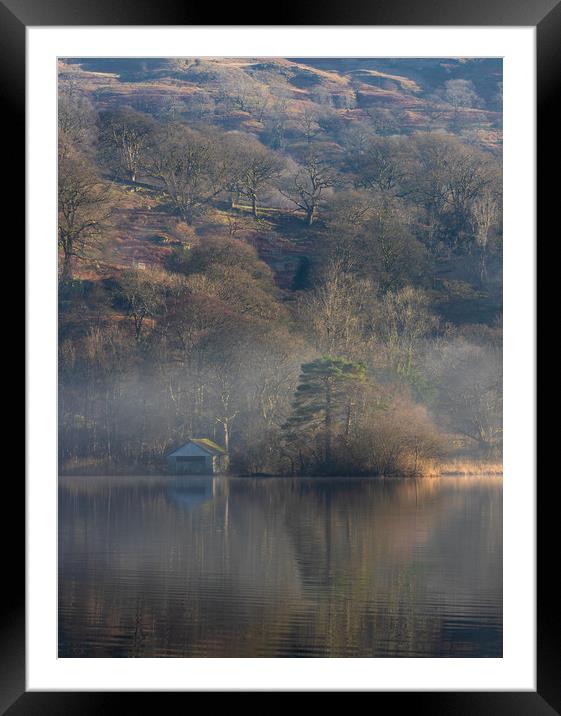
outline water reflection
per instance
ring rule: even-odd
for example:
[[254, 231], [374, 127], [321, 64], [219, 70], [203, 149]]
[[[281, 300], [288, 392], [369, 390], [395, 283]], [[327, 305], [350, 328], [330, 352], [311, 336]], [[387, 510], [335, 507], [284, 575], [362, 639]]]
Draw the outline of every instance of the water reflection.
[[502, 480], [494, 478], [421, 480], [188, 478], [93, 478], [61, 478], [59, 493], [59, 656], [174, 657], [409, 656], [500, 656], [502, 652]]

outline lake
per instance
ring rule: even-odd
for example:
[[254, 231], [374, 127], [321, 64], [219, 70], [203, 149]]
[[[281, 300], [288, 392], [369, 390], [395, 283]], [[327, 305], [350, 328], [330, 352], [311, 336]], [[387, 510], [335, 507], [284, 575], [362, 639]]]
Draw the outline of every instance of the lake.
[[497, 477], [424, 479], [161, 477], [61, 477], [59, 483], [59, 657], [500, 657], [502, 653], [502, 479]]

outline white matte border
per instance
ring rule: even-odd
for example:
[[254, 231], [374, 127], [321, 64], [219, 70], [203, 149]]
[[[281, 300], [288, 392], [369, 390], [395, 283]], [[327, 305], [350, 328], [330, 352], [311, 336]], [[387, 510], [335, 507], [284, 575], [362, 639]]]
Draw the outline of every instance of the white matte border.
[[[114, 27], [27, 28], [27, 336], [28, 340], [27, 601], [27, 690], [183, 690], [316, 689], [431, 690], [535, 690], [535, 437], [534, 433], [535, 229], [535, 28], [277, 27], [124, 28]], [[502, 659], [195, 659], [57, 659], [57, 585], [56, 366], [57, 346], [56, 263], [56, 57], [115, 56], [164, 57], [191, 56], [504, 57], [504, 389], [504, 595]]]

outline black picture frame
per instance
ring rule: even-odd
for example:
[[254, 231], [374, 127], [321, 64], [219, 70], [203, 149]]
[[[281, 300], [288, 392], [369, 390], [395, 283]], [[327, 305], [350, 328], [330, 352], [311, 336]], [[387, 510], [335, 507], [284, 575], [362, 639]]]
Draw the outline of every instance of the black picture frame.
[[[283, 23], [264, 17], [259, 4], [220, 8], [221, 25], [252, 25], [239, 20], [262, 18], [262, 25], [372, 25], [535, 26], [537, 30], [537, 104], [539, 141], [536, 146], [540, 176], [554, 176], [559, 132], [552, 124], [557, 119], [553, 108], [561, 85], [561, 2], [557, 0], [472, 0], [468, 4], [462, 0], [404, 0], [369, 3], [364, 0], [347, 0], [338, 4], [310, 0], [291, 9], [278, 6]], [[189, 26], [214, 25], [215, 10], [168, 0], [99, 0], [0, 0], [0, 90], [8, 140], [3, 143], [4, 159], [13, 179], [4, 190], [4, 205], [12, 216], [25, 217], [25, 180], [25, 60], [26, 26], [144, 25], [149, 26], [182, 25]], [[548, 545], [556, 545], [556, 520], [553, 515], [555, 478], [538, 483], [537, 628], [537, 692], [370, 692], [378, 709], [389, 697], [391, 707], [411, 708], [415, 713], [462, 715], [467, 714], [530, 714], [534, 716], [561, 713], [561, 652], [559, 648], [557, 591], [553, 583], [556, 575], [548, 558]], [[25, 578], [24, 481], [16, 469], [5, 475], [4, 509], [17, 520], [1, 520], [4, 551], [9, 551], [12, 563], [4, 569], [10, 580], [3, 585], [0, 630], [0, 712], [13, 716], [36, 714], [92, 714], [131, 710], [139, 695], [145, 707], [155, 703], [154, 698], [165, 694], [139, 693], [27, 692], [25, 684]], [[538, 198], [539, 223], [543, 226], [556, 203], [553, 198], [555, 181], [541, 182]]]

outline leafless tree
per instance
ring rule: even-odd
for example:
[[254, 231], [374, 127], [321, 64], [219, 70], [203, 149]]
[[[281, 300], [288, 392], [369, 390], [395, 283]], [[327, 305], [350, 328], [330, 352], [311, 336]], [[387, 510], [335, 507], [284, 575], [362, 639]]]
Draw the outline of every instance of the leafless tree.
[[432, 312], [428, 295], [423, 290], [407, 287], [399, 291], [388, 291], [384, 297], [378, 319], [378, 332], [385, 348], [389, 366], [394, 370], [396, 375], [409, 379], [416, 366], [416, 361], [422, 342], [435, 333], [439, 323], [437, 316]]
[[457, 127], [461, 109], [469, 107], [476, 107], [480, 103], [480, 99], [471, 80], [457, 79], [445, 81], [443, 96], [446, 102], [452, 106], [453, 110], [453, 123]]
[[279, 188], [280, 192], [294, 204], [305, 213], [307, 223], [310, 227], [316, 219], [326, 190], [334, 186], [337, 180], [337, 174], [332, 164], [324, 160], [315, 152], [310, 152], [306, 158], [304, 164], [284, 183]]
[[319, 112], [312, 108], [306, 107], [301, 115], [297, 120], [296, 123], [299, 130], [304, 136], [308, 145], [310, 145], [315, 137], [321, 133], [321, 128], [318, 121], [319, 117]]
[[74, 81], [69, 81], [60, 87], [58, 102], [59, 152], [62, 156], [70, 146], [78, 149], [83, 153], [91, 153], [96, 137], [96, 112], [92, 103], [80, 89]]
[[310, 328], [318, 350], [324, 354], [345, 356], [349, 358], [356, 358], [364, 337], [364, 322], [374, 291], [372, 284], [367, 279], [358, 279], [351, 273], [342, 257], [333, 257], [317, 276], [316, 287], [302, 298], [300, 312], [304, 323]]
[[99, 244], [101, 224], [109, 214], [107, 190], [94, 166], [88, 159], [76, 151], [68, 151], [59, 160], [58, 189], [58, 242], [63, 255], [61, 274], [61, 282], [69, 282], [72, 278], [75, 259], [85, 259]]
[[347, 165], [354, 174], [356, 187], [374, 189], [384, 192], [395, 192], [402, 182], [406, 174], [406, 165], [403, 159], [403, 141], [395, 138], [387, 138], [371, 137], [361, 148], [359, 152], [354, 152], [348, 155]]
[[472, 203], [471, 208], [471, 219], [476, 242], [480, 252], [480, 277], [482, 283], [486, 282], [488, 276], [487, 271], [487, 255], [488, 245], [492, 227], [497, 223], [500, 215], [500, 207], [496, 191], [493, 186], [487, 186]]
[[192, 130], [181, 124], [173, 124], [165, 127], [153, 137], [151, 145], [147, 153], [146, 170], [150, 175], [161, 182], [168, 196], [184, 221], [192, 225], [196, 215], [204, 210], [212, 200], [222, 192], [227, 184], [228, 178], [224, 175], [225, 168], [222, 163], [219, 144], [215, 137]]
[[448, 427], [474, 441], [483, 452], [499, 448], [502, 436], [502, 355], [499, 349], [489, 346], [475, 345], [464, 339], [460, 338], [455, 340], [445, 341], [434, 350], [428, 360], [430, 373], [437, 388], [438, 402], [441, 418], [448, 422]]
[[495, 161], [490, 155], [466, 146], [452, 135], [435, 134], [419, 135], [415, 138], [405, 185], [405, 193], [422, 207], [426, 214], [427, 245], [434, 250], [439, 240], [444, 240], [452, 250], [470, 250], [471, 228], [471, 216], [473, 203], [489, 188], [496, 185], [498, 171]]
[[257, 218], [258, 201], [260, 193], [267, 187], [271, 185], [273, 180], [279, 176], [284, 166], [283, 160], [277, 155], [263, 146], [255, 139], [248, 137], [235, 137], [229, 140], [227, 152], [232, 156], [231, 169], [231, 176], [229, 188], [234, 195], [245, 197], [250, 203], [253, 216]]
[[125, 107], [113, 112], [106, 112], [101, 117], [102, 139], [110, 154], [115, 156], [117, 166], [122, 170], [130, 181], [136, 182], [139, 171], [144, 161], [147, 148], [151, 134], [154, 130], [154, 121], [148, 116], [129, 108]]
[[125, 271], [120, 278], [119, 287], [119, 297], [124, 303], [127, 314], [133, 322], [136, 341], [141, 341], [143, 329], [148, 319], [154, 319], [163, 305], [163, 292], [161, 284], [157, 281], [157, 276], [152, 275], [150, 271]]

